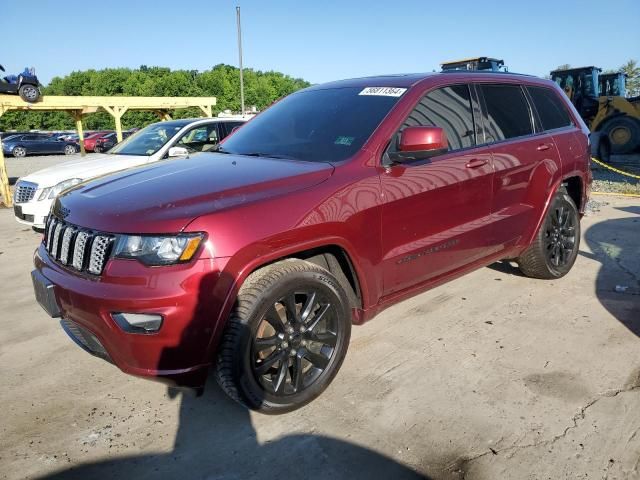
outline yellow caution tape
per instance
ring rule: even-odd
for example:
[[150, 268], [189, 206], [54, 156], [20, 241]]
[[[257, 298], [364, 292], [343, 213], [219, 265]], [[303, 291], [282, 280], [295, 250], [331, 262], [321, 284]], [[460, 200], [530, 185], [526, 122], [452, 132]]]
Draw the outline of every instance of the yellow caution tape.
[[631, 197], [640, 198], [640, 194], [616, 193], [618, 192], [604, 192], [592, 191], [591, 194], [593, 195], [614, 196], [618, 196]]
[[637, 175], [626, 172], [613, 167], [591, 156], [591, 160], [601, 166], [605, 167], [605, 168], [620, 174], [626, 176], [637, 179], [640, 179], [640, 175]]

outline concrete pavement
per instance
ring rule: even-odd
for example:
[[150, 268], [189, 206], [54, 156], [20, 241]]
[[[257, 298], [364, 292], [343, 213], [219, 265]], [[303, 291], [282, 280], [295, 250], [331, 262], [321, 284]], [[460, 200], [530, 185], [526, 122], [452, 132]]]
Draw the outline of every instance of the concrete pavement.
[[640, 478], [640, 201], [599, 196], [600, 210], [583, 219], [581, 253], [571, 274], [555, 282], [526, 279], [509, 263], [498, 263], [397, 305], [362, 327], [355, 327], [345, 363], [330, 388], [313, 403], [289, 415], [272, 417], [250, 413], [227, 399], [212, 382], [202, 398], [172, 392], [156, 383], [127, 376], [111, 365], [81, 351], [36, 304], [30, 285], [31, 255], [41, 236], [14, 222], [10, 210], [0, 210], [0, 383], [0, 478], [167, 478], [210, 479], [326, 478], [540, 479], [593, 478], [625, 479]]

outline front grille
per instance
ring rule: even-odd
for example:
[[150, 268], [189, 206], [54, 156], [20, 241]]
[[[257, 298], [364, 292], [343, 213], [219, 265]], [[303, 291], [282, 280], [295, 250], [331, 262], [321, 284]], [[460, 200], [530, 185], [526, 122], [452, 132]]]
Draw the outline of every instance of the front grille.
[[44, 245], [51, 258], [64, 265], [68, 265], [79, 271], [84, 271], [96, 276], [101, 274], [108, 259], [114, 240], [114, 236], [81, 228], [49, 215], [45, 229]]
[[34, 197], [38, 187], [38, 184], [33, 183], [29, 182], [18, 182], [15, 189], [14, 198], [14, 203], [26, 203], [32, 200]]

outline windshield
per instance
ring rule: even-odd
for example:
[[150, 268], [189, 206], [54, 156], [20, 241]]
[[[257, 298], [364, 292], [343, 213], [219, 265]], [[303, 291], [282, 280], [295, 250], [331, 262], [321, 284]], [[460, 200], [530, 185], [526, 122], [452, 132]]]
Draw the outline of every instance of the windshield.
[[110, 150], [108, 154], [125, 155], [149, 156], [154, 154], [168, 142], [180, 129], [184, 127], [184, 124], [166, 123], [159, 123], [150, 125], [125, 139]]
[[309, 161], [340, 161], [348, 158], [359, 150], [406, 89], [398, 88], [348, 87], [302, 91], [288, 96], [248, 122], [224, 141], [220, 148], [220, 152], [248, 155], [281, 157]]

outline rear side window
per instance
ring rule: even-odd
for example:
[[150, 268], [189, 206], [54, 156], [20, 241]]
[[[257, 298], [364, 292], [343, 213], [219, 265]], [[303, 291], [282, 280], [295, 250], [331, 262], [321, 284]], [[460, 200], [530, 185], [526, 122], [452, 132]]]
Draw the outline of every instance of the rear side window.
[[528, 135], [533, 133], [529, 106], [520, 85], [480, 85], [478, 86], [484, 97], [486, 106], [485, 129], [486, 139], [489, 143]]
[[402, 127], [415, 126], [437, 126], [445, 130], [449, 144], [449, 151], [457, 150], [471, 147], [475, 145], [474, 124], [469, 86], [465, 85], [455, 85], [433, 90], [427, 94], [414, 109], [404, 123]]
[[544, 130], [551, 130], [572, 125], [572, 121], [562, 101], [554, 91], [548, 88], [540, 87], [526, 87], [529, 93], [536, 109]]

